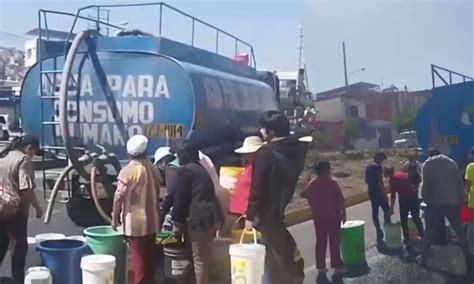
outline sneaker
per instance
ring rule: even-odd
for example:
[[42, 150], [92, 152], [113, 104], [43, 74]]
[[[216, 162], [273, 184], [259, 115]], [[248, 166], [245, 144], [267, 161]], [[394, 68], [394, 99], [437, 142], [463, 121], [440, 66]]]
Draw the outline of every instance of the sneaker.
[[424, 257], [421, 255], [420, 255], [416, 257], [416, 262], [417, 260], [418, 264], [424, 267], [426, 266], [426, 262], [425, 257]]

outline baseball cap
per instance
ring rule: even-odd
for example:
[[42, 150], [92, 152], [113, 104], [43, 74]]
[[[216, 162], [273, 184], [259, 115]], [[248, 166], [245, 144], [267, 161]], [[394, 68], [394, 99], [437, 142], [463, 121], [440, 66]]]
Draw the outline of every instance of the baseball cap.
[[133, 135], [127, 142], [126, 149], [127, 147], [127, 153], [133, 156], [141, 155], [142, 154], [146, 151], [148, 144], [148, 138], [143, 135]]

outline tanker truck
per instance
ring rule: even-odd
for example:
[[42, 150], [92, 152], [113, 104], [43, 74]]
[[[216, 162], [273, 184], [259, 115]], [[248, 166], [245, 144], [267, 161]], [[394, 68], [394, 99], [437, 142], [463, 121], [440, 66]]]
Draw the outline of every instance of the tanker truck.
[[444, 154], [455, 160], [461, 168], [465, 166], [467, 156], [472, 147], [474, 147], [474, 83], [473, 78], [433, 64], [431, 67], [433, 86], [431, 98], [422, 106], [418, 113], [416, 124], [419, 145], [427, 154], [429, 147], [436, 147]]
[[[218, 166], [236, 163], [232, 152], [246, 136], [259, 131], [258, 124], [259, 117], [266, 111], [279, 109], [279, 85], [277, 76], [271, 72], [257, 71], [253, 46], [229, 33], [164, 3], [116, 5], [97, 5], [81, 8], [75, 14], [48, 10], [39, 10], [39, 34], [37, 52], [38, 62], [28, 70], [24, 80], [21, 93], [21, 116], [25, 133], [32, 134], [40, 139], [43, 148], [47, 153], [35, 166], [43, 171], [44, 195], [49, 202], [44, 221], [48, 223], [57, 196], [63, 196], [57, 201], [65, 203], [70, 218], [77, 226], [92, 226], [106, 223], [111, 209], [116, 175], [127, 159], [125, 144], [128, 138], [136, 134], [145, 134], [150, 140], [147, 154], [151, 157], [158, 147], [175, 145], [184, 140], [194, 141]], [[152, 19], [158, 26], [158, 35], [135, 30], [125, 30], [121, 27], [102, 20], [99, 16], [100, 9], [127, 8], [132, 6], [142, 6], [156, 9], [156, 18]], [[162, 14], [165, 9], [178, 13], [189, 23], [192, 34], [189, 44], [172, 40], [162, 34]], [[219, 53], [219, 41], [223, 36], [235, 42], [235, 55], [241, 47], [248, 49], [249, 60], [247, 65]], [[48, 17], [71, 17], [74, 23], [65, 32], [66, 38], [62, 40], [51, 39], [47, 24]], [[215, 50], [206, 50], [196, 47], [194, 30], [196, 25], [202, 25], [213, 30], [215, 35]], [[95, 28], [83, 30], [77, 25], [81, 21], [91, 22]], [[83, 16], [92, 9], [97, 12], [97, 19]], [[119, 30], [114, 36], [107, 36], [109, 29]]]

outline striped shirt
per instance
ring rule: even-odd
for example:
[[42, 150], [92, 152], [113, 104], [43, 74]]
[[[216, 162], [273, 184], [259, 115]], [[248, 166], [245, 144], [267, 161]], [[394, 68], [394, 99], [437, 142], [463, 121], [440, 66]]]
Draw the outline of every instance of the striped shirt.
[[131, 160], [128, 165], [123, 168], [118, 175], [118, 184], [114, 199], [114, 207], [113, 211], [115, 216], [121, 213], [124, 234], [127, 236], [137, 237], [155, 234], [160, 231], [159, 224], [159, 195], [160, 185], [162, 180], [159, 172], [149, 160]]

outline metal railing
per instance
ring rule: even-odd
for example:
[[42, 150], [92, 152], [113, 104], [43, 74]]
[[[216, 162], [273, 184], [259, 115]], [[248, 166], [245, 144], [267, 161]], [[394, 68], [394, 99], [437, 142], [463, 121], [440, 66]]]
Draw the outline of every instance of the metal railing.
[[[453, 81], [453, 77], [456, 78], [462, 79], [462, 82], [470, 81], [474, 80], [474, 78], [439, 66], [432, 64], [431, 67], [432, 83], [432, 87], [435, 88], [436, 86], [436, 79], [437, 79], [441, 80], [444, 84], [445, 85], [451, 85], [454, 83], [459, 83], [458, 81], [454, 82]], [[448, 76], [448, 78], [444, 77], [441, 73], [443, 73]]]
[[[120, 4], [98, 5], [91, 5], [83, 7], [77, 10], [76, 14], [71, 14], [71, 13], [47, 10], [39, 10], [39, 20], [40, 36], [42, 26], [45, 25], [46, 38], [49, 39], [48, 30], [48, 26], [46, 14], [49, 13], [75, 17], [66, 39], [66, 43], [72, 40], [78, 19], [94, 22], [98, 33], [102, 27], [113, 28], [120, 30], [125, 28], [109, 23], [108, 21], [109, 17], [107, 14], [107, 22], [103, 21], [100, 15], [100, 11], [105, 9], [118, 8], [153, 6], [159, 6], [158, 32], [161, 37], [163, 34], [163, 11], [166, 9], [173, 11], [191, 20], [191, 39], [189, 44], [194, 47], [195, 45], [196, 34], [195, 32], [196, 24], [200, 24], [212, 29], [215, 33], [215, 49], [212, 51], [219, 55], [219, 43], [222, 36], [228, 37], [234, 41], [234, 56], [237, 55], [239, 49], [239, 45], [243, 45], [249, 49], [250, 55], [250, 66], [256, 68], [256, 61], [253, 46], [241, 39], [217, 27], [169, 5], [162, 2], [157, 2], [153, 3]], [[85, 11], [90, 9], [96, 9], [97, 19], [82, 15]], [[67, 50], [67, 45], [65, 45], [65, 55]]]

